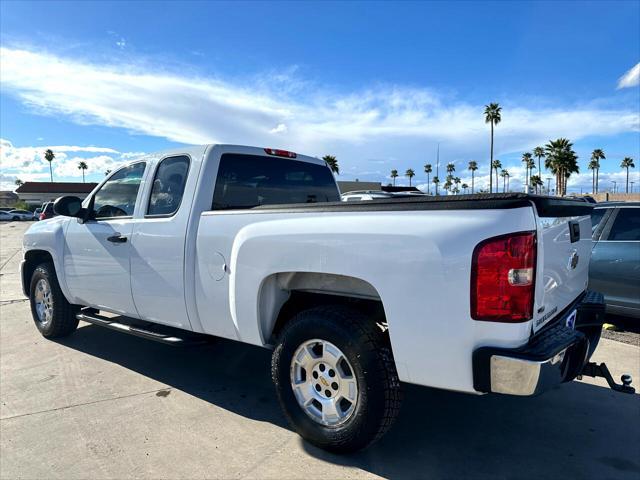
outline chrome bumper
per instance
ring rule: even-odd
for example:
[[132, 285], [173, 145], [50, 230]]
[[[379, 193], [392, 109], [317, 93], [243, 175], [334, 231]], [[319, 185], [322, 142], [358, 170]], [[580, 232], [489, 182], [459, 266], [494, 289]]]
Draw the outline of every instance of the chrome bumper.
[[[604, 321], [604, 304], [602, 295], [591, 292], [587, 292], [576, 302], [568, 308], [540, 332], [535, 335], [525, 346], [515, 349], [509, 349], [490, 347], [483, 347], [476, 350], [473, 355], [474, 387], [477, 391], [524, 396], [536, 395], [560, 383], [570, 381], [580, 374], [592, 351], [589, 347], [593, 338], [588, 335], [595, 325]], [[577, 308], [576, 329], [566, 327], [566, 318]]]
[[523, 396], [528, 396], [536, 394], [541, 384], [546, 383], [556, 384], [562, 382], [561, 370], [560, 366], [568, 349], [563, 350], [549, 359], [542, 361], [534, 361], [497, 355], [490, 356], [490, 370], [491, 392], [496, 393]]

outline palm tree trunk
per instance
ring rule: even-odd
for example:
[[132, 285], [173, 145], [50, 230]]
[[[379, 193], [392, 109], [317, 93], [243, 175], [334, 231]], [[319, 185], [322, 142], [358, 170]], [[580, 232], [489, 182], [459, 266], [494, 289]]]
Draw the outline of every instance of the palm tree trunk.
[[394, 176], [393, 181], [393, 185], [395, 188], [395, 183], [396, 179]]
[[493, 167], [493, 160], [494, 138], [494, 127], [493, 120], [491, 120], [491, 133], [490, 154], [490, 192], [488, 193], [492, 193], [492, 189], [493, 183], [492, 178], [491, 171]]
[[599, 184], [598, 186], [599, 180], [599, 168], [596, 168], [596, 173], [595, 188], [595, 192], [597, 195], [599, 188]]
[[428, 192], [427, 193], [429, 196], [430, 192], [430, 175], [431, 174], [427, 173], [428, 178], [427, 183]]
[[629, 185], [629, 168], [627, 165], [626, 170], [626, 192], [628, 195], [629, 191], [628, 187]]
[[51, 162], [49, 162], [50, 170], [50, 179], [51, 183], [53, 183], [52, 166]]
[[472, 190], [471, 192], [473, 195], [474, 191], [474, 172], [472, 169], [472, 183], [471, 190]]
[[83, 183], [85, 183], [85, 174], [83, 169], [82, 171]]

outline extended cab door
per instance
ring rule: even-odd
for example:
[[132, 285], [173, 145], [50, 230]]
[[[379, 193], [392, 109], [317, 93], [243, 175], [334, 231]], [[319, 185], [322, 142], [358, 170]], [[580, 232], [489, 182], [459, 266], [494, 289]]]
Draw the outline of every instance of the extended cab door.
[[65, 234], [64, 269], [66, 281], [70, 292], [77, 303], [133, 317], [138, 317], [131, 292], [130, 267], [131, 235], [134, 223], [133, 217], [145, 169], [145, 162], [139, 162], [119, 169], [103, 184], [93, 197], [94, 218], [84, 223], [71, 219]]
[[198, 175], [189, 155], [175, 155], [164, 158], [154, 165], [153, 171], [149, 175], [150, 183], [146, 189], [145, 202], [135, 223], [132, 241], [131, 264], [131, 287], [134, 299], [140, 318], [153, 322], [190, 330], [191, 326], [188, 318], [185, 300], [185, 242], [193, 195]]

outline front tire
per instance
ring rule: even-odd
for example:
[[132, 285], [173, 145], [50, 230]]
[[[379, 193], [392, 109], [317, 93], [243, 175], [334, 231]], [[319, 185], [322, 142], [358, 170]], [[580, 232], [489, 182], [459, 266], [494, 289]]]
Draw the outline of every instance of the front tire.
[[32, 316], [37, 328], [45, 338], [58, 338], [66, 336], [76, 330], [79, 322], [76, 317], [78, 307], [69, 303], [64, 296], [59, 285], [53, 264], [49, 263], [42, 263], [33, 272], [30, 284], [30, 301]]
[[298, 313], [288, 324], [280, 336], [272, 357], [272, 376], [280, 404], [288, 421], [301, 436], [314, 445], [333, 452], [344, 453], [356, 451], [365, 448], [383, 436], [393, 424], [401, 406], [401, 389], [388, 339], [372, 320], [356, 310], [341, 306], [320, 306]]

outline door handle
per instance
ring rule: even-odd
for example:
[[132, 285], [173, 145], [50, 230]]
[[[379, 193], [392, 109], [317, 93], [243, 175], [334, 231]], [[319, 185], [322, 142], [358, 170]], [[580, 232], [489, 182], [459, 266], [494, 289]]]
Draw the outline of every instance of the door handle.
[[107, 237], [107, 241], [114, 243], [124, 243], [127, 241], [127, 237], [123, 235], [118, 234], [111, 236]]

